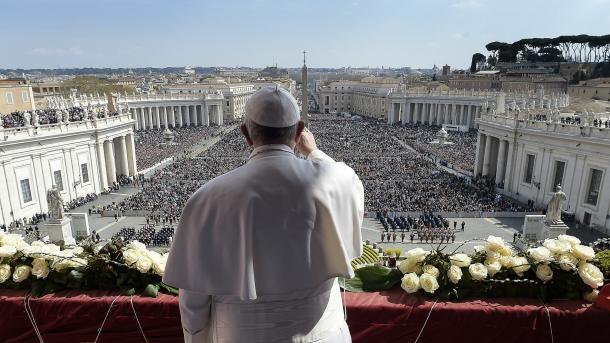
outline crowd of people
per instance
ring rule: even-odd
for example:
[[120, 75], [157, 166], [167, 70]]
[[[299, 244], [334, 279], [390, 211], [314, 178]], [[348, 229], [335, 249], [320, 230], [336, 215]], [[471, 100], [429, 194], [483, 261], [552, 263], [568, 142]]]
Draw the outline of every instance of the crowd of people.
[[51, 108], [29, 111], [15, 111], [5, 115], [1, 115], [2, 119], [2, 127], [7, 128], [15, 128], [24, 127], [30, 125], [39, 125], [56, 124], [60, 122], [74, 122], [93, 119], [94, 117], [101, 118], [105, 116], [115, 116], [119, 114], [117, 112], [109, 113], [99, 112], [97, 113], [82, 107], [72, 107], [64, 109], [49, 109]]
[[[417, 140], [424, 143], [438, 130], [423, 127], [414, 128], [391, 126], [376, 120], [368, 119], [354, 120], [329, 114], [312, 114], [309, 126], [315, 136], [318, 147], [337, 161], [343, 161], [354, 169], [363, 182], [365, 190], [365, 206], [367, 211], [424, 211], [447, 212], [496, 211], [520, 211], [526, 208], [505, 197], [496, 194], [493, 182], [486, 179], [471, 180], [442, 171], [430, 158], [406, 148], [400, 140]], [[250, 150], [237, 128], [225, 133], [218, 142], [195, 157], [182, 155], [176, 158], [173, 163], [154, 173], [150, 178], [143, 181], [139, 192], [113, 206], [121, 211], [143, 211], [160, 217], [178, 219], [184, 205], [192, 193], [206, 182], [246, 163]], [[464, 159], [467, 154], [474, 156], [473, 133], [452, 135], [455, 142], [452, 155], [456, 159]], [[419, 137], [406, 138], [421, 129], [423, 133]], [[140, 158], [147, 158], [144, 152], [139, 152]], [[205, 134], [200, 134], [199, 139], [205, 138]], [[150, 163], [159, 162], [152, 159]]]
[[156, 130], [138, 131], [135, 138], [136, 144], [135, 149], [138, 168], [142, 170], [149, 168], [158, 163], [168, 158], [182, 155], [189, 152], [191, 148], [202, 140], [210, 138], [219, 132], [222, 127], [216, 126], [192, 126], [188, 127], [177, 128], [171, 131], [173, 135], [173, 142], [170, 144], [166, 144], [163, 130]]
[[408, 125], [404, 126], [395, 126], [397, 137], [414, 148], [419, 152], [427, 155], [434, 160], [450, 167], [472, 172], [475, 161], [477, 139], [477, 135], [476, 131], [461, 132], [455, 131], [448, 131], [447, 144], [439, 144], [437, 133], [442, 128], [438, 126], [416, 125]]
[[171, 226], [163, 226], [157, 231], [154, 224], [147, 224], [137, 231], [135, 227], [123, 227], [111, 237], [115, 240], [117, 239], [128, 242], [136, 240], [145, 244], [148, 246], [170, 246], [171, 244], [175, 229]]

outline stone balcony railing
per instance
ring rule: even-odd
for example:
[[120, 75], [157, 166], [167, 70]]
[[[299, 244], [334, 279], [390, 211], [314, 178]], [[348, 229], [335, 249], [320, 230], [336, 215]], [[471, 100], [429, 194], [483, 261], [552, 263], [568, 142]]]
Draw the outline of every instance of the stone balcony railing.
[[158, 94], [150, 95], [150, 94], [135, 96], [130, 95], [119, 98], [119, 102], [130, 103], [144, 102], [161, 101], [191, 101], [214, 100], [221, 100], [225, 98], [222, 93], [218, 94], [214, 93], [199, 93], [201, 94], [193, 93], [178, 94], [174, 93], [164, 93], [162, 94]]
[[533, 120], [525, 118], [518, 118], [499, 115], [483, 114], [477, 121], [480, 123], [485, 123], [498, 125], [514, 129], [518, 129], [533, 130], [561, 135], [567, 135], [585, 137], [597, 138], [606, 140], [610, 140], [610, 128], [591, 126], [587, 124], [574, 124], [562, 123], [558, 121], [547, 121]]
[[53, 124], [33, 125], [14, 128], [4, 128], [0, 127], [0, 145], [4, 142], [11, 142], [30, 139], [40, 137], [47, 137], [88, 130], [99, 130], [127, 124], [132, 124], [134, 121], [129, 113], [120, 115], [102, 118], [97, 118], [80, 121], [56, 123]]

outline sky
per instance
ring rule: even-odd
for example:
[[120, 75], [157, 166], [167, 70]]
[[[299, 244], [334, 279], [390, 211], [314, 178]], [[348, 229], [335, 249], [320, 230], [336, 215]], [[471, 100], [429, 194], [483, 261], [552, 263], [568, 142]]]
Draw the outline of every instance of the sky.
[[601, 35], [610, 33], [610, 0], [315, 0], [95, 0], [1, 0], [0, 13], [0, 68], [147, 67], [186, 66], [264, 67], [276, 64], [281, 67], [297, 67], [302, 65], [302, 51], [307, 50], [308, 67], [398, 67], [427, 68], [449, 64], [455, 69], [469, 66], [472, 53], [479, 52], [486, 54], [485, 45], [492, 41], [512, 42], [522, 38], [580, 34]]

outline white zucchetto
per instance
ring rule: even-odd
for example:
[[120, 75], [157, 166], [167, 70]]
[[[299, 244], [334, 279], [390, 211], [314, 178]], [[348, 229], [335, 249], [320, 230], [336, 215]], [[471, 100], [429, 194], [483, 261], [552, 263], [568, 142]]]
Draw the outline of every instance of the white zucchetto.
[[278, 86], [275, 87], [270, 86], [261, 88], [250, 97], [245, 106], [245, 113], [246, 117], [255, 123], [262, 126], [277, 128], [289, 127], [297, 124], [300, 119], [300, 115], [296, 99], [287, 91]]

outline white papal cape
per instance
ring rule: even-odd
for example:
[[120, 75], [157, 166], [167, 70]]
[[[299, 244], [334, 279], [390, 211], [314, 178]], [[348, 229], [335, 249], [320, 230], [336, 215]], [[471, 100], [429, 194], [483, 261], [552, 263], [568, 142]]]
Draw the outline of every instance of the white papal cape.
[[[182, 321], [187, 342], [337, 342], [350, 341], [341, 310], [341, 301], [336, 281], [337, 276], [353, 277], [350, 260], [362, 254], [361, 224], [364, 212], [364, 194], [362, 184], [353, 170], [345, 164], [335, 162], [320, 150], [313, 151], [307, 160], [297, 158], [287, 145], [265, 145], [255, 149], [245, 165], [212, 180], [195, 192], [185, 206], [175, 235], [165, 271], [164, 282], [179, 288]], [[339, 329], [347, 336], [346, 340], [325, 340]]]

